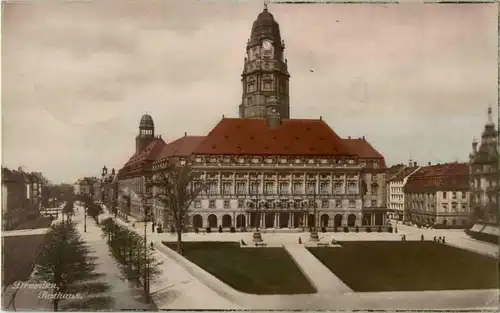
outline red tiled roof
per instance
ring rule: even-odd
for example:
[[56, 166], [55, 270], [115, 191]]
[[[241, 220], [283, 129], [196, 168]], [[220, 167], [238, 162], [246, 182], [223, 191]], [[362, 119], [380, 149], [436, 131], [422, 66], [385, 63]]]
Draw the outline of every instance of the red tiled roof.
[[411, 193], [443, 191], [465, 191], [469, 189], [469, 166], [465, 163], [449, 163], [445, 164], [441, 164], [423, 167], [410, 177], [405, 187], [405, 191]]
[[151, 142], [140, 152], [133, 155], [118, 172], [120, 175], [129, 174], [140, 172], [146, 169], [145, 167], [149, 161], [155, 161], [159, 153], [166, 144], [161, 138], [156, 138]]
[[390, 181], [400, 181], [411, 174], [416, 171], [419, 167], [418, 166], [416, 167], [405, 167], [401, 169], [400, 170], [397, 174], [391, 176]]
[[372, 159], [377, 158], [379, 159], [384, 157], [369, 143], [363, 138], [356, 139], [352, 139], [348, 138], [349, 139], [343, 139], [344, 144], [348, 146], [350, 150], [360, 157], [361, 158], [370, 158]]
[[158, 160], [170, 157], [181, 157], [190, 155], [193, 151], [205, 138], [204, 136], [185, 136], [167, 144], [163, 147], [161, 151], [158, 155], [157, 160]]
[[281, 125], [274, 127], [268, 127], [266, 120], [261, 118], [250, 119], [242, 118], [223, 118], [198, 146], [194, 149], [193, 154], [229, 155], [300, 155], [323, 156], [353, 156], [340, 137], [322, 120], [294, 119], [283, 120]]

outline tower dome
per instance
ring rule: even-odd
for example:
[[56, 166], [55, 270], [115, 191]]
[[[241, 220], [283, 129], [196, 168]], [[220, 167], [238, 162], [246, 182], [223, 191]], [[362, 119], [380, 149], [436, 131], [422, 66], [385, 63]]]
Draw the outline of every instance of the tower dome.
[[257, 18], [254, 22], [252, 28], [250, 39], [248, 45], [251, 46], [255, 44], [259, 44], [264, 39], [268, 39], [279, 45], [281, 44], [281, 38], [279, 24], [275, 20], [273, 16], [268, 10], [266, 6], [263, 11], [259, 14]]
[[140, 122], [139, 128], [154, 128], [154, 123], [152, 117], [148, 114], [144, 114], [141, 119]]

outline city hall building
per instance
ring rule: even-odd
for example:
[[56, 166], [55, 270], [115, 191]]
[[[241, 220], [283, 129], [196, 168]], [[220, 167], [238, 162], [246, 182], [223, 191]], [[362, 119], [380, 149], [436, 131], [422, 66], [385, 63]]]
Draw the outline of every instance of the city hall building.
[[[247, 43], [245, 65], [241, 77], [243, 89], [238, 118], [223, 117], [206, 136], [185, 136], [167, 144], [154, 135], [154, 126], [146, 133], [140, 129], [140, 138], [146, 138], [148, 148], [137, 152], [119, 173], [123, 179], [123, 185], [132, 186], [139, 192], [144, 189], [145, 180], [166, 167], [170, 162], [180, 162], [187, 157], [194, 161], [193, 168], [200, 173], [199, 182], [207, 188], [192, 203], [187, 226], [191, 228], [220, 227], [259, 227], [268, 229], [297, 228], [316, 226], [328, 227], [383, 226], [386, 220], [386, 166], [383, 156], [373, 148], [365, 138], [340, 138], [321, 117], [317, 119], [290, 119], [289, 74], [284, 52], [285, 44], [281, 38], [279, 26], [266, 7], [258, 16], [253, 25], [250, 38]], [[155, 218], [168, 227], [173, 223], [167, 208], [163, 208], [157, 203], [153, 203]], [[131, 209], [130, 214], [142, 214], [140, 209]], [[151, 121], [148, 125], [153, 125], [151, 116], [142, 117]]]

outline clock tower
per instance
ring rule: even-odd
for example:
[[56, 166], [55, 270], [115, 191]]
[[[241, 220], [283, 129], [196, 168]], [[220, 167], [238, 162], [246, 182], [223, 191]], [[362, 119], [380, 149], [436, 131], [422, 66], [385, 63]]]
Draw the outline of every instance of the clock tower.
[[267, 112], [266, 106], [271, 98], [279, 104], [277, 109], [281, 119], [289, 119], [290, 114], [289, 99], [289, 80], [290, 76], [288, 72], [287, 61], [284, 57], [285, 44], [281, 38], [279, 26], [272, 14], [268, 12], [266, 4], [264, 9], [258, 16], [253, 24], [251, 34], [246, 47], [246, 56], [244, 62], [244, 67], [241, 80], [243, 86], [242, 99], [239, 109], [240, 118], [267, 118]]

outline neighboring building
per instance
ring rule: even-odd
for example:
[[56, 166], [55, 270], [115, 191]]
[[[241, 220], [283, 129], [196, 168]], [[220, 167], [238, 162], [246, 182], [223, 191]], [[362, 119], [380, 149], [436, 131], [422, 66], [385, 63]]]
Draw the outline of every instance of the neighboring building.
[[450, 227], [465, 228], [468, 224], [469, 215], [470, 213], [468, 200], [469, 196], [469, 171], [468, 164], [464, 163], [449, 163], [422, 167], [415, 173], [409, 177], [404, 188], [408, 215], [408, 219], [412, 222], [418, 225], [428, 225], [436, 227]]
[[[187, 227], [254, 227], [259, 224], [263, 228], [298, 228], [316, 226], [332, 227], [381, 226], [386, 225], [385, 176], [387, 170], [383, 156], [372, 147], [364, 138], [352, 139], [341, 139], [323, 119], [290, 119], [289, 76], [286, 60], [283, 56], [284, 44], [281, 39], [279, 26], [266, 7], [254, 23], [248, 44], [242, 80], [243, 85], [242, 102], [239, 108], [240, 118], [224, 118], [205, 136], [185, 136], [167, 144], [158, 137], [154, 137], [153, 119], [147, 114], [141, 119], [139, 137], [148, 143], [136, 145], [136, 153], [119, 172], [121, 191], [125, 195], [122, 209], [127, 213], [139, 217], [144, 215], [142, 208], [145, 204], [140, 202], [141, 195], [150, 193], [146, 188], [146, 181], [151, 178], [151, 174], [161, 171], [171, 163], [183, 162], [186, 157], [194, 161], [193, 169], [199, 173], [201, 181], [207, 188], [192, 204]], [[172, 219], [160, 203], [151, 202], [156, 221], [163, 219], [164, 227], [172, 226]], [[158, 190], [152, 188], [152, 195]]]
[[417, 172], [419, 168], [415, 162], [412, 166], [403, 166], [403, 168], [400, 168], [398, 172], [388, 180], [388, 198], [387, 207], [390, 218], [402, 221], [406, 220], [407, 213], [407, 209], [406, 205], [404, 188], [410, 176]]
[[[100, 180], [96, 177], [85, 177], [81, 179], [80, 179], [75, 183], [74, 187], [74, 191], [75, 195], [79, 195], [87, 198], [91, 196], [94, 201], [100, 201], [100, 193], [101, 185]], [[79, 185], [76, 188], [75, 185]]]
[[136, 138], [136, 146], [135, 153], [118, 172], [118, 184], [119, 196], [117, 200], [121, 214], [130, 215], [136, 218], [143, 219], [145, 214], [144, 206], [147, 204], [143, 201], [150, 201], [147, 199], [146, 182], [152, 176], [152, 166], [158, 155], [165, 145], [165, 143], [160, 136], [156, 137], [154, 133], [154, 122], [150, 115], [144, 114], [139, 122], [139, 133]]
[[38, 217], [42, 208], [42, 200], [43, 196], [42, 191], [46, 181], [40, 173], [31, 173], [25, 172], [20, 168], [17, 170], [11, 170], [2, 166], [2, 226], [4, 230], [11, 229], [28, 220]]
[[471, 223], [476, 225], [470, 231], [483, 233], [487, 235], [499, 236], [498, 223], [498, 216], [499, 176], [499, 171], [498, 167], [499, 157], [497, 146], [498, 135], [493, 122], [491, 106], [488, 110], [488, 121], [485, 126], [482, 136], [480, 145], [478, 149], [478, 144], [475, 140], [472, 145], [473, 150], [470, 156], [470, 185], [471, 195], [470, 199], [471, 211]]

